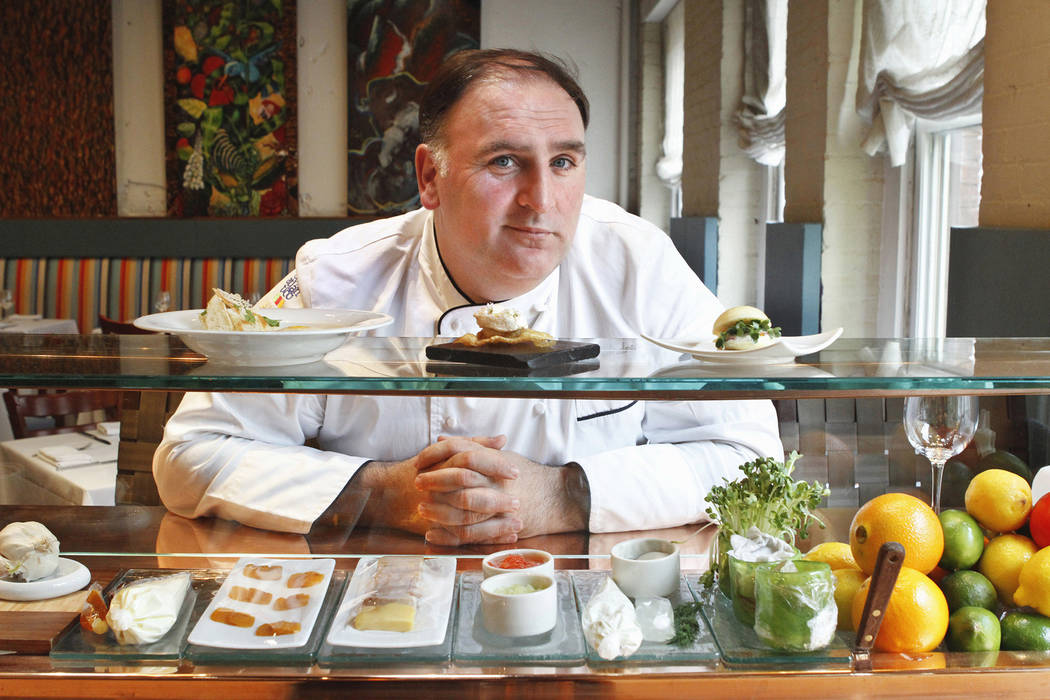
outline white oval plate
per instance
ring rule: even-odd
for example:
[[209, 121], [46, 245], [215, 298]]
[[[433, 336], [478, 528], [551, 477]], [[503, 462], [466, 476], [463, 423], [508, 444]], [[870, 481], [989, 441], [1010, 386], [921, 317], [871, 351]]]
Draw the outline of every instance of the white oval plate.
[[717, 364], [700, 361], [685, 361], [679, 364], [662, 368], [649, 375], [655, 378], [686, 378], [699, 377], [722, 378], [774, 379], [793, 378], [824, 378], [833, 377], [833, 374], [810, 365], [793, 363], [781, 365], [769, 364], [752, 364], [742, 365], [723, 363]]
[[642, 334], [643, 338], [659, 346], [667, 349], [692, 355], [695, 359], [712, 363], [749, 365], [764, 364], [776, 364], [792, 362], [796, 357], [817, 352], [826, 348], [841, 336], [843, 329], [839, 328], [824, 333], [802, 336], [784, 336], [765, 346], [751, 349], [734, 351], [717, 349], [714, 344], [715, 336], [700, 340], [668, 340], [652, 338]]
[[81, 589], [90, 582], [90, 572], [84, 565], [71, 559], [59, 558], [59, 566], [55, 573], [46, 578], [30, 582], [17, 582], [0, 579], [0, 599], [12, 601], [34, 601], [55, 598]]
[[343, 309], [265, 309], [262, 314], [281, 322], [281, 326], [275, 331], [229, 331], [207, 330], [203, 328], [199, 317], [202, 308], [146, 315], [135, 320], [134, 325], [145, 330], [175, 334], [188, 346], [217, 363], [252, 366], [282, 366], [314, 362], [344, 343], [350, 334], [379, 328], [394, 322], [391, 316], [377, 312]]

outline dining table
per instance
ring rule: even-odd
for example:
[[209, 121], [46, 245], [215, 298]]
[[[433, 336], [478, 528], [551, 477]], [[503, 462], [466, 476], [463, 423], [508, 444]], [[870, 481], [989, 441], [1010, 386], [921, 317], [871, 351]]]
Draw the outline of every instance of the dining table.
[[0, 321], [0, 333], [52, 334], [75, 334], [79, 332], [76, 320], [69, 318], [47, 318], [37, 314], [14, 314], [6, 317]]
[[[119, 434], [102, 434], [98, 431], [85, 431], [54, 434], [0, 442], [0, 464], [5, 467], [8, 481], [23, 483], [23, 489], [11, 488], [25, 498], [39, 497], [41, 489], [50, 501], [57, 499], [60, 503], [72, 505], [114, 505], [115, 499]], [[59, 466], [44, 457], [42, 451], [57, 447], [68, 448], [83, 456], [85, 463], [72, 466]], [[35, 485], [36, 489], [25, 489], [24, 483]]]

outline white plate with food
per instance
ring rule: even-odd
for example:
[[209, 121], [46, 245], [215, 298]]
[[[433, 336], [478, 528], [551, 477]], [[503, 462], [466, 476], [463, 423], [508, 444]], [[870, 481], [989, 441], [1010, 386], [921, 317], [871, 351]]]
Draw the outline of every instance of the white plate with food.
[[364, 557], [359, 561], [328, 631], [327, 642], [334, 646], [376, 648], [401, 648], [441, 645], [446, 634], [455, 586], [456, 562], [454, 558], [430, 558], [406, 556]]
[[713, 335], [702, 339], [660, 339], [642, 335], [647, 340], [661, 347], [690, 355], [698, 360], [711, 363], [746, 365], [790, 363], [799, 356], [815, 353], [825, 349], [841, 336], [843, 328], [821, 333], [802, 336], [783, 336], [771, 340], [768, 344], [740, 350], [732, 350], [718, 349], [715, 344], [717, 336]]
[[296, 648], [303, 646], [310, 638], [333, 575], [335, 559], [275, 559], [246, 557], [239, 559], [197, 622], [187, 640], [192, 644], [219, 648], [256, 649]]
[[77, 591], [86, 586], [90, 580], [90, 571], [82, 564], [74, 560], [59, 557], [58, 568], [49, 576], [28, 582], [21, 582], [0, 578], [0, 599], [11, 601], [34, 601], [51, 599]]
[[153, 314], [138, 318], [133, 324], [145, 330], [175, 334], [189, 347], [217, 363], [252, 366], [278, 366], [311, 363], [319, 360], [327, 353], [342, 345], [351, 334], [377, 329], [392, 323], [392, 317], [383, 313], [345, 309], [261, 309], [256, 313], [277, 322], [272, 330], [207, 330], [201, 320], [202, 308]]

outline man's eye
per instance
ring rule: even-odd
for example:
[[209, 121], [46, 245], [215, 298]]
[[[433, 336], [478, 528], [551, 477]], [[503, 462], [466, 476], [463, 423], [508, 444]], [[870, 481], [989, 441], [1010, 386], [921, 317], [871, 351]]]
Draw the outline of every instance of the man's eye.
[[502, 155], [496, 157], [492, 159], [491, 164], [497, 167], [509, 167], [513, 164], [513, 160], [510, 156], [506, 155]]
[[552, 162], [552, 166], [559, 169], [569, 169], [575, 166], [575, 164], [570, 158], [566, 157], [557, 157]]

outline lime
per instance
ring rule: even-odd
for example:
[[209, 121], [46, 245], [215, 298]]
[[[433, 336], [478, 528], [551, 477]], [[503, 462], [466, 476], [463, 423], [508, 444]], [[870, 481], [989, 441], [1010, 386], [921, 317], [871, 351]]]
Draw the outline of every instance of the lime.
[[979, 524], [971, 515], [961, 510], [945, 510], [940, 513], [939, 517], [944, 534], [944, 549], [939, 565], [943, 568], [949, 570], [968, 569], [973, 567], [979, 560], [984, 548], [984, 535]]
[[949, 650], [973, 652], [995, 651], [999, 649], [1001, 635], [1000, 624], [995, 614], [985, 608], [969, 606], [965, 606], [955, 611], [949, 618], [949, 626], [946, 639]]
[[942, 475], [941, 502], [942, 508], [963, 508], [965, 504], [964, 495], [969, 483], [973, 476], [973, 472], [968, 465], [958, 460], [953, 459], [947, 461], [944, 467]]
[[960, 570], [949, 574], [941, 580], [940, 586], [945, 595], [950, 611], [954, 612], [964, 607], [978, 607], [993, 611], [997, 611], [998, 601], [997, 591], [989, 579], [979, 572], [970, 570]]
[[1005, 450], [997, 450], [980, 458], [972, 471], [976, 474], [991, 469], [1000, 469], [1012, 472], [1020, 476], [1030, 483], [1034, 477], [1029, 465], [1015, 455]]
[[1037, 650], [1050, 650], [1050, 619], [1041, 615], [1013, 611], [1006, 614], [1001, 620], [1001, 649], [1022, 651]]

